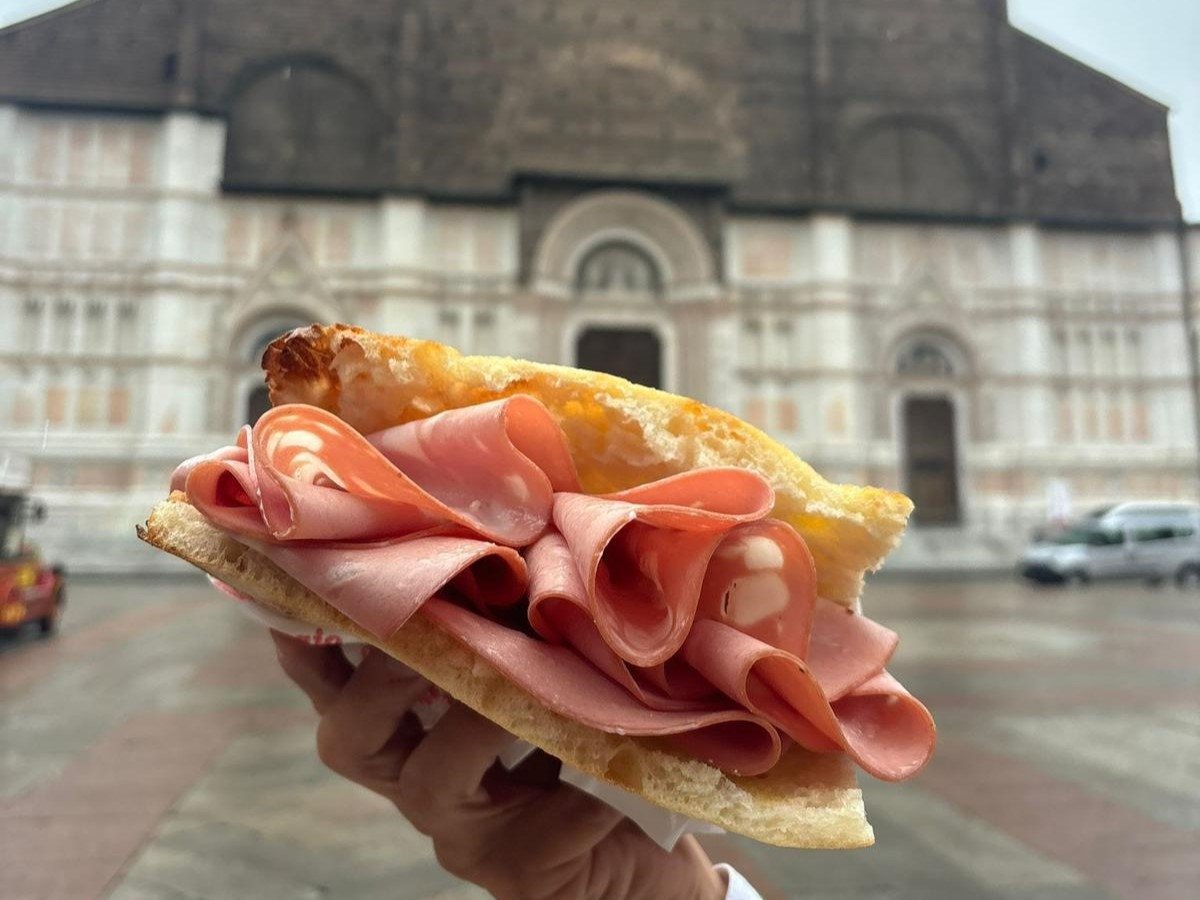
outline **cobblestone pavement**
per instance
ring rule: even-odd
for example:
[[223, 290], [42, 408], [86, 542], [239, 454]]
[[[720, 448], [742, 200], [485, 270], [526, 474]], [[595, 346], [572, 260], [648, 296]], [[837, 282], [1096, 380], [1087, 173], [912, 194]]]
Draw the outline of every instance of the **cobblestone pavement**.
[[[867, 608], [904, 637], [893, 670], [934, 709], [942, 737], [935, 761], [913, 784], [863, 786], [878, 842], [872, 849], [846, 853], [784, 851], [729, 837], [705, 839], [715, 856], [733, 861], [770, 898], [1170, 899], [1195, 896], [1200, 866], [1200, 594], [1129, 586], [1037, 591], [1008, 581], [878, 580], [868, 588]], [[314, 757], [312, 712], [277, 671], [268, 639], [195, 578], [173, 580], [72, 580], [70, 605], [59, 636], [46, 641], [27, 635], [0, 640], [0, 898], [297, 898], [330, 896], [403, 900], [483, 897], [439, 870], [426, 840], [408, 828], [386, 803], [324, 772]]]

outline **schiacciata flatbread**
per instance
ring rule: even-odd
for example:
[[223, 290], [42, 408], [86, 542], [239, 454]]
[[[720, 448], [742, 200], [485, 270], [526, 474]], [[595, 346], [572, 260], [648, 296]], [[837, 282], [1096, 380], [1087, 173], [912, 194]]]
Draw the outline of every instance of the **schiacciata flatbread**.
[[[828, 483], [776, 441], [726, 412], [597, 373], [509, 359], [461, 356], [446, 346], [338, 325], [300, 329], [273, 342], [263, 359], [275, 409], [236, 447], [189, 465], [171, 497], [156, 507], [138, 534], [280, 614], [326, 631], [348, 633], [383, 649], [488, 718], [582, 772], [642, 795], [651, 802], [766, 842], [795, 847], [859, 847], [872, 842], [851, 760], [882, 777], [908, 777], [933, 750], [933, 725], [924, 709], [882, 670], [895, 636], [852, 612], [864, 579], [899, 539], [912, 504], [899, 493]], [[402, 559], [445, 560], [468, 545], [474, 555], [461, 571], [432, 587], [428, 601], [400, 610], [354, 594], [378, 575], [330, 578], [331, 562], [389, 559], [394, 570], [415, 568]], [[590, 663], [601, 668], [588, 692], [612, 699], [613, 725], [577, 698], [552, 696], [525, 671], [574, 673]], [[691, 596], [646, 560], [679, 545], [694, 550], [668, 564], [697, 572]], [[630, 585], [650, 593], [668, 624], [637, 622], [640, 607], [628, 607]], [[796, 709], [765, 709], [756, 687], [763, 671], [771, 677]], [[473, 476], [506, 483], [494, 509], [475, 509], [489, 484]], [[527, 602], [534, 628], [512, 629], [511, 613]], [[894, 746], [865, 745], [858, 733], [880, 729]], [[476, 472], [482, 458], [501, 460], [502, 478]], [[474, 593], [484, 578], [504, 580], [482, 601]], [[696, 697], [698, 671], [722, 687]], [[776, 599], [811, 595], [807, 613]], [[467, 421], [481, 450], [464, 456]], [[778, 733], [773, 751], [759, 734], [759, 722]], [[685, 668], [689, 690], [671, 697]], [[730, 668], [739, 654], [748, 660], [739, 675]], [[753, 642], [782, 634], [766, 651]], [[636, 584], [614, 583], [636, 568]], [[582, 647], [588, 660], [565, 659]], [[489, 609], [500, 591], [505, 609]]]

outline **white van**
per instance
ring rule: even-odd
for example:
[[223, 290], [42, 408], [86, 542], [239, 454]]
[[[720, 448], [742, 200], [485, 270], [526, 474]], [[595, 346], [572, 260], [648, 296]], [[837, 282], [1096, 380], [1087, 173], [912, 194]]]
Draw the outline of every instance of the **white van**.
[[1177, 503], [1153, 503], [1131, 502], [1111, 507], [1058, 535], [1036, 542], [1026, 551], [1019, 565], [1020, 574], [1029, 580], [1044, 583], [1082, 583], [1093, 580], [1125, 578], [1142, 579], [1156, 584], [1170, 578], [1181, 584], [1200, 583], [1200, 505]]

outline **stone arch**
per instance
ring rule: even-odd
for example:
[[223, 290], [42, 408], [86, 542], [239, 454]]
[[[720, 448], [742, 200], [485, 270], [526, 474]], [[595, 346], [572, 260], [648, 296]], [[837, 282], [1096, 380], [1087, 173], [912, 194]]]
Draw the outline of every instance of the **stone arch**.
[[566, 295], [571, 292], [580, 263], [596, 248], [609, 243], [626, 243], [635, 247], [654, 261], [660, 275], [664, 292], [668, 296], [712, 284], [715, 277], [715, 264], [704, 237], [688, 216], [672, 204], [647, 194], [633, 191], [607, 190], [590, 193], [561, 209], [548, 224], [534, 253], [531, 280], [544, 291]]
[[922, 117], [889, 116], [877, 119], [858, 130], [847, 143], [846, 161], [843, 172], [843, 190], [853, 204], [861, 208], [926, 212], [958, 212], [976, 209], [981, 199], [982, 173], [973, 153], [957, 131], [940, 120]]
[[366, 84], [330, 61], [318, 56], [280, 57], [248, 66], [235, 80], [226, 103], [228, 112], [223, 182], [226, 188], [238, 190], [308, 190], [316, 192], [365, 192], [376, 184], [386, 121]]
[[951, 381], [964, 381], [972, 379], [975, 373], [974, 357], [968, 345], [955, 333], [940, 324], [910, 327], [892, 341], [885, 363], [888, 374], [897, 378], [915, 378]]

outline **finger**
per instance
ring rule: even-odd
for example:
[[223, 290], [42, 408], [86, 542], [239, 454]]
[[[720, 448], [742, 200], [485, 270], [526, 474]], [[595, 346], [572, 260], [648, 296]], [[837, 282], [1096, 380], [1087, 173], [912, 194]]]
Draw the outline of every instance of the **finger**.
[[[429, 688], [429, 683], [406, 666], [380, 651], [371, 649], [346, 683], [335, 701], [327, 707], [318, 730], [318, 750], [323, 761], [336, 771], [352, 767], [380, 753], [402, 727], [406, 715], [420, 696]], [[396, 775], [399, 771], [402, 759], [397, 762]], [[410, 726], [405, 731], [414, 732]]]
[[480, 784], [500, 753], [516, 739], [506, 731], [462, 704], [455, 704], [428, 733], [412, 753], [400, 774], [398, 802], [402, 812], [420, 829], [453, 827], [469, 805], [487, 802], [487, 795]]
[[515, 827], [520, 828], [523, 833], [535, 833], [542, 836], [539, 845], [541, 864], [551, 867], [577, 858], [606, 839], [625, 819], [624, 815], [601, 801], [568, 784], [561, 783], [524, 809]]
[[278, 660], [284, 672], [308, 697], [319, 714], [332, 704], [354, 671], [339, 646], [315, 646], [272, 629], [270, 633], [275, 646]]

